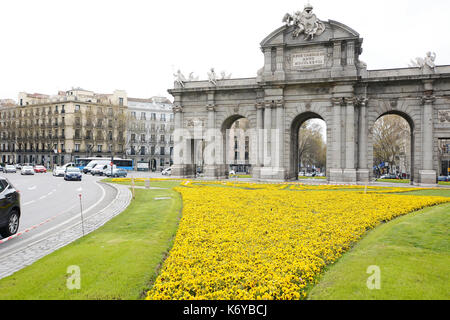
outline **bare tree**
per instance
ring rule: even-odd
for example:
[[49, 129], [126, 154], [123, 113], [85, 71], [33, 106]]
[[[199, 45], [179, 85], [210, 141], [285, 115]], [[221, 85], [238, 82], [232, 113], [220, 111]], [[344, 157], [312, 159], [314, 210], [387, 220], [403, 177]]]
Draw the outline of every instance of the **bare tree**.
[[[411, 141], [410, 138], [411, 134], [410, 127], [407, 121], [401, 117], [396, 115], [389, 115], [381, 118], [376, 122], [373, 130], [374, 142], [374, 165], [376, 166], [384, 162], [388, 162], [391, 168], [401, 165], [402, 158], [405, 158], [406, 162], [409, 163], [408, 155], [410, 148]], [[404, 166], [408, 168], [408, 163]]]
[[299, 147], [298, 152], [299, 162], [302, 167], [310, 166], [314, 166], [320, 168], [325, 168], [326, 164], [326, 144], [323, 137], [322, 132], [322, 128], [319, 124], [307, 121], [301, 125], [299, 132]]

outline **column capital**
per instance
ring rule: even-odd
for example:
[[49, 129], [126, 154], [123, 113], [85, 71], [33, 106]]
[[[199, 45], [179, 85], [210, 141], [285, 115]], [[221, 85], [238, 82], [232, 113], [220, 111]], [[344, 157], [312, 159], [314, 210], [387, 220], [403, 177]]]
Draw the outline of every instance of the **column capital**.
[[370, 100], [364, 97], [357, 97], [355, 98], [356, 100], [356, 105], [360, 107], [367, 107], [369, 101]]
[[176, 113], [182, 113], [183, 111], [183, 107], [180, 105], [175, 105], [173, 108], [173, 112]]
[[272, 101], [265, 101], [264, 104], [264, 108], [267, 109], [271, 109], [275, 107], [275, 103]]
[[285, 107], [285, 103], [284, 100], [279, 100], [275, 101], [275, 107], [278, 108], [283, 108]]
[[422, 97], [421, 98], [421, 104], [424, 105], [431, 105], [429, 104], [433, 105], [436, 100], [436, 97], [432, 95], [426, 95]]
[[346, 97], [344, 98], [343, 99], [344, 103], [348, 106], [349, 105], [355, 105], [357, 103], [357, 99], [354, 97]]
[[258, 110], [263, 110], [265, 107], [264, 102], [258, 102], [256, 103], [255, 104], [255, 108]]
[[206, 107], [207, 111], [210, 112], [215, 112], [217, 107], [215, 106], [217, 105], [212, 104], [208, 104]]
[[333, 106], [337, 107], [340, 106], [345, 106], [345, 102], [344, 98], [339, 98], [335, 97], [331, 99]]

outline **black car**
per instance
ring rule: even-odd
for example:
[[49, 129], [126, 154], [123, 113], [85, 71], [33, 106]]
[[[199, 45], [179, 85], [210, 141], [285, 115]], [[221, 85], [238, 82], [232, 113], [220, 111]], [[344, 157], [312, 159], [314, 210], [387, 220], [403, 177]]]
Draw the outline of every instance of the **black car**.
[[21, 213], [20, 204], [20, 197], [19, 193], [11, 184], [7, 179], [0, 177], [0, 237], [6, 238], [11, 236], [17, 233], [19, 226], [19, 222]]
[[64, 180], [69, 181], [75, 180], [76, 181], [82, 181], [82, 174], [79, 168], [74, 167], [70, 167], [68, 168], [67, 168], [64, 176]]

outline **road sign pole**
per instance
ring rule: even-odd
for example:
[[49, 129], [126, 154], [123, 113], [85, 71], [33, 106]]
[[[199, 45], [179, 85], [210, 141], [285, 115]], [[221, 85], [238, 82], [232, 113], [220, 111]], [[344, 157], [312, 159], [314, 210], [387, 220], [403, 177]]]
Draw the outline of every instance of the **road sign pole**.
[[83, 236], [85, 235], [84, 224], [83, 212], [82, 203], [82, 196], [83, 195], [79, 194], [80, 202], [80, 206], [81, 218], [82, 230]]

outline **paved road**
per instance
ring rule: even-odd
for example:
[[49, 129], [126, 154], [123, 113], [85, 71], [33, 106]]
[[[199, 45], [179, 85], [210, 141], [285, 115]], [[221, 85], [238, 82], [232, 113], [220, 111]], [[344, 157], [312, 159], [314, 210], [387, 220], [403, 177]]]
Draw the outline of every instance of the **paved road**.
[[[0, 256], [22, 248], [46, 236], [81, 220], [80, 209], [80, 201], [79, 194], [83, 195], [81, 200], [84, 218], [103, 209], [114, 200], [117, 194], [117, 190], [110, 186], [98, 183], [102, 178], [83, 175], [83, 182], [74, 182], [66, 181], [62, 178], [54, 177], [51, 173], [43, 174], [37, 174], [34, 176], [22, 176], [18, 173], [16, 174], [0, 174], [8, 179], [21, 194], [21, 203], [22, 213], [19, 231], [22, 235], [0, 244]], [[34, 227], [37, 227], [25, 233], [22, 233]]]

